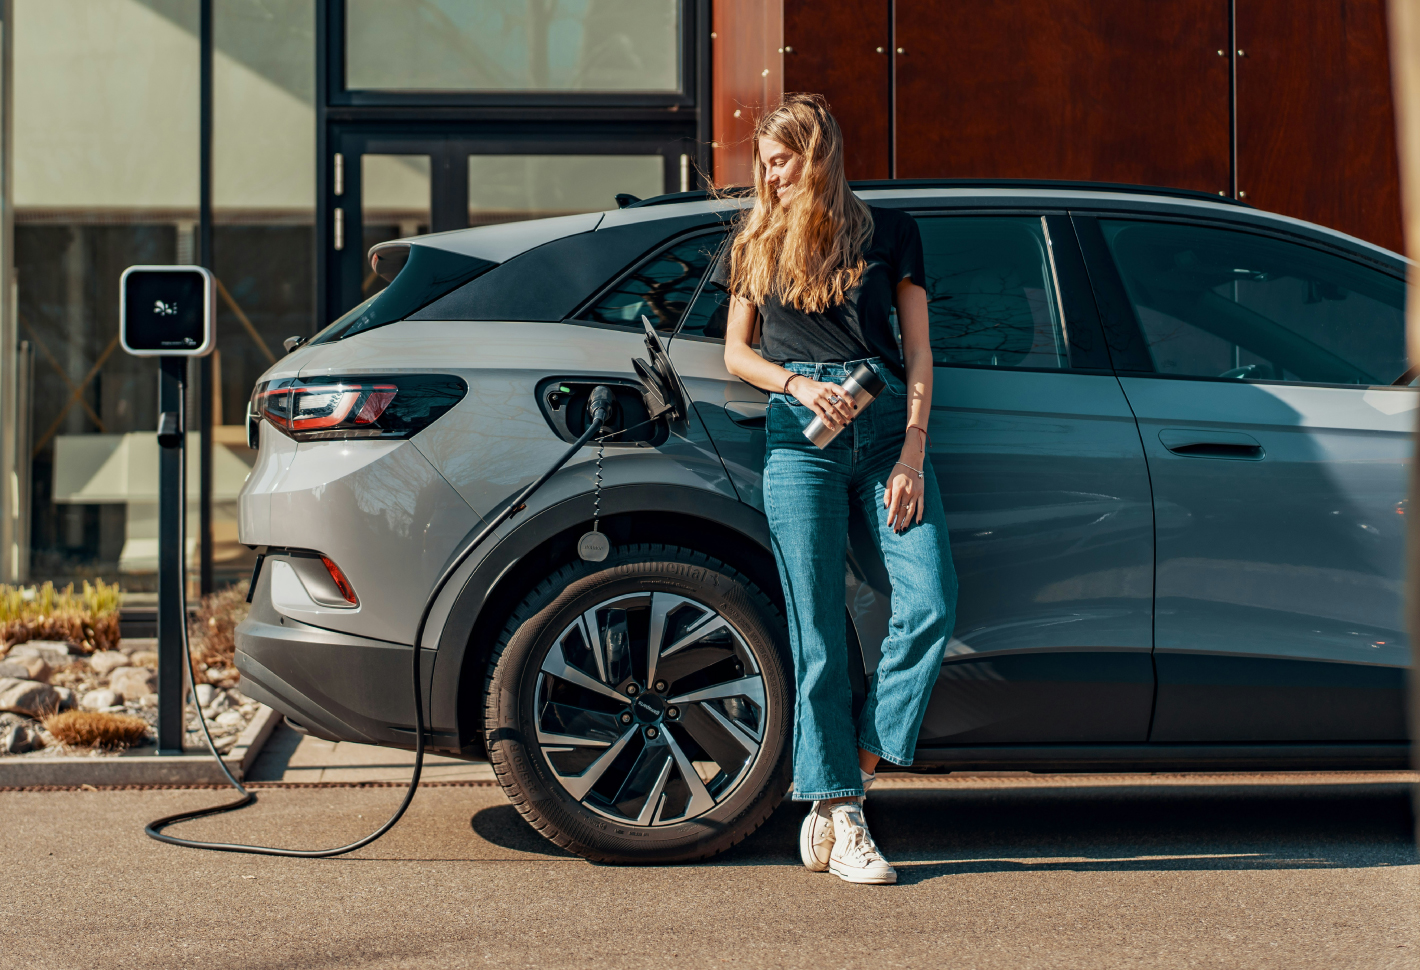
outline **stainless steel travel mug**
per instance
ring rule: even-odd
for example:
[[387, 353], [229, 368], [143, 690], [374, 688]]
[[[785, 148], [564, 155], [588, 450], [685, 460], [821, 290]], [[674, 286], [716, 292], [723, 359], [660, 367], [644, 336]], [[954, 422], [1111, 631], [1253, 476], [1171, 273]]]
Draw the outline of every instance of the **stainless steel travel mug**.
[[[886, 384], [868, 364], [858, 364], [841, 385], [857, 406], [857, 414], [861, 414], [883, 389]], [[816, 415], [803, 433], [814, 444], [821, 449], [826, 448], [845, 426], [831, 427]]]

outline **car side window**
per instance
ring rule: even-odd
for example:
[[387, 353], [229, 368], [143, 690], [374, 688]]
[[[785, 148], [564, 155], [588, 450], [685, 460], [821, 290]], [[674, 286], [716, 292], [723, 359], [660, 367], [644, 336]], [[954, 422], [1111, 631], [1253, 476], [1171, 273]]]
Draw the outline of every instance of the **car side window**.
[[923, 242], [933, 362], [939, 366], [966, 365], [1007, 368], [1067, 368], [1069, 364], [1045, 227], [1039, 216], [920, 216], [918, 220]]
[[1391, 384], [1405, 373], [1404, 281], [1344, 257], [1263, 235], [1199, 225], [1102, 219], [1100, 225], [1118, 268], [1157, 373], [1198, 377], [1338, 384]]
[[645, 260], [600, 297], [578, 318], [603, 323], [639, 326], [643, 313], [659, 332], [668, 335], [675, 331], [701, 279], [705, 274], [724, 234], [719, 231], [693, 235], [675, 242]]

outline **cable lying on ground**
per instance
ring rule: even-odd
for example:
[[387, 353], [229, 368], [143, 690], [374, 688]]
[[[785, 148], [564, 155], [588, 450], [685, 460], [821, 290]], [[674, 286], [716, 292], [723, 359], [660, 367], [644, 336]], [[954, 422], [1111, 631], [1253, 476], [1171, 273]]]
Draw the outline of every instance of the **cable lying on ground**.
[[[593, 392], [589, 401], [590, 414], [587, 429], [551, 467], [515, 497], [447, 566], [435, 584], [420, 615], [412, 642], [412, 682], [415, 718], [415, 762], [406, 793], [393, 815], [374, 832], [352, 843], [334, 848], [308, 850], [192, 840], [166, 834], [161, 830], [175, 823], [233, 811], [255, 803], [258, 797], [235, 778], [217, 751], [200, 706], [198, 716], [207, 746], [230, 784], [241, 795], [235, 801], [210, 808], [176, 813], [153, 821], [145, 827], [145, 834], [153, 839], [175, 845], [217, 851], [305, 858], [327, 858], [349, 853], [372, 843], [391, 830], [407, 810], [417, 789], [422, 771], [425, 746], [425, 731], [420, 684], [420, 655], [427, 621], [440, 594], [471, 553], [505, 521], [524, 507], [525, 502], [602, 429], [611, 412], [613, 397], [609, 388], [599, 385]], [[189, 684], [195, 684], [195, 672], [184, 626], [183, 647], [186, 658]], [[182, 472], [180, 494], [186, 494], [185, 462], [179, 462]], [[603, 434], [607, 438], [631, 429]], [[179, 544], [185, 543], [185, 535], [179, 535]]]

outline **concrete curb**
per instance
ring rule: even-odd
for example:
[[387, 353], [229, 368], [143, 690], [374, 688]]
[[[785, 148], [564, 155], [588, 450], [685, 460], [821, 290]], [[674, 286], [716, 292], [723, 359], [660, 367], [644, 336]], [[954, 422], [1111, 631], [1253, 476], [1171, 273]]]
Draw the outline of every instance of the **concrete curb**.
[[[195, 750], [179, 755], [162, 756], [125, 753], [116, 757], [79, 757], [17, 758], [0, 760], [0, 788], [19, 788], [37, 786], [76, 786], [87, 784], [96, 786], [224, 784], [226, 780], [220, 769], [206, 750]], [[273, 710], [263, 704], [256, 716], [240, 736], [233, 748], [222, 760], [239, 781], [250, 771], [265, 743], [282, 718]]]

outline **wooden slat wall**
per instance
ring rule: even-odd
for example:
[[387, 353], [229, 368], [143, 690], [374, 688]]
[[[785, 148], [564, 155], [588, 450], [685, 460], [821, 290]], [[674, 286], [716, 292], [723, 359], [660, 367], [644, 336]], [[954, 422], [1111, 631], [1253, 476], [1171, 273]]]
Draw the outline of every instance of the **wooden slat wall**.
[[1237, 62], [1238, 159], [1237, 186], [1244, 199], [1258, 207], [1326, 225], [1398, 251], [1402, 248], [1399, 179], [1384, 0], [1237, 0], [1237, 47], [1244, 52]]
[[784, 90], [782, 53], [784, 17], [781, 0], [713, 0], [712, 25], [713, 143], [714, 182], [719, 185], [749, 184], [753, 180], [750, 139], [755, 118], [766, 105], [775, 104]]
[[1102, 0], [898, 0], [897, 43], [906, 53], [897, 56], [896, 144], [898, 177], [1007, 177], [1094, 180], [1177, 186], [1217, 193], [1230, 191], [1229, 60], [1216, 52], [1228, 46], [1228, 0], [1152, 0], [1144, 4]]
[[[846, 135], [849, 177], [1014, 177], [1115, 181], [1232, 193], [1234, 174], [1246, 202], [1327, 225], [1397, 250], [1401, 245], [1398, 176], [1383, 0], [1235, 0], [1237, 39], [1230, 43], [1229, 0], [834, 0], [714, 0], [715, 173], [718, 184], [749, 181], [752, 117], [786, 90], [817, 91], [827, 96]], [[1236, 102], [1229, 82], [1236, 58]]]
[[845, 136], [845, 168], [849, 179], [881, 179], [890, 177], [890, 104], [891, 40], [888, 4], [880, 0], [835, 0], [831, 4], [809, 0], [783, 0], [784, 35], [784, 90], [824, 94]]

